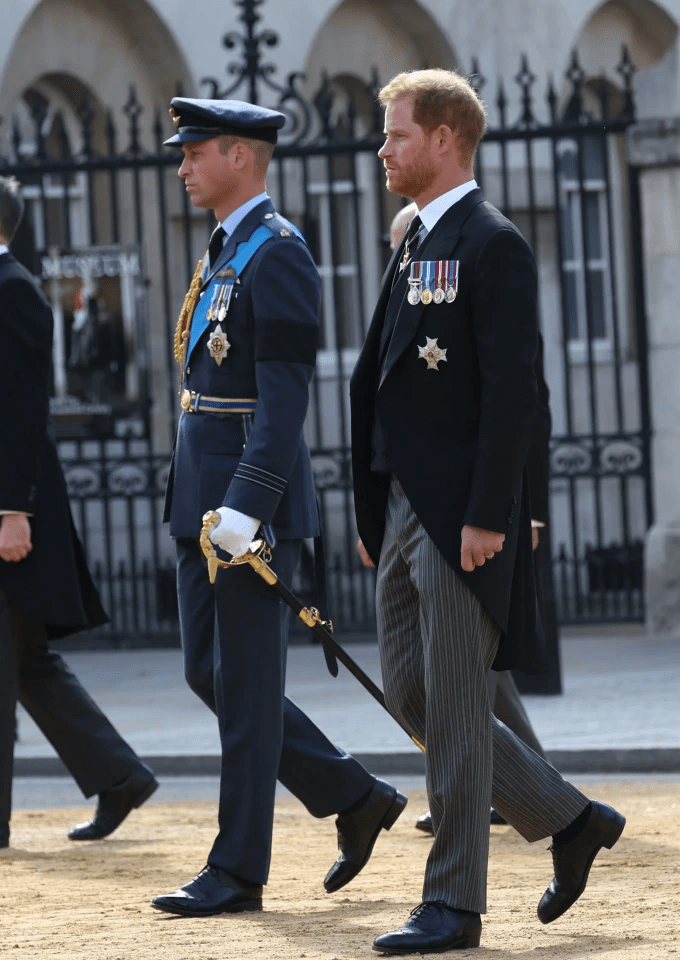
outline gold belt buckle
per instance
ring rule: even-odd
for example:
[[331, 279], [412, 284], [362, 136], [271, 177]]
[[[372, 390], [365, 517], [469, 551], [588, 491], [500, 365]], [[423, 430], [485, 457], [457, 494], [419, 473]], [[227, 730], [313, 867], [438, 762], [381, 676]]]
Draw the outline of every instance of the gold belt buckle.
[[192, 412], [192, 402], [195, 397], [195, 392], [187, 389], [184, 389], [181, 394], [181, 399], [180, 401], [182, 410], [186, 412]]

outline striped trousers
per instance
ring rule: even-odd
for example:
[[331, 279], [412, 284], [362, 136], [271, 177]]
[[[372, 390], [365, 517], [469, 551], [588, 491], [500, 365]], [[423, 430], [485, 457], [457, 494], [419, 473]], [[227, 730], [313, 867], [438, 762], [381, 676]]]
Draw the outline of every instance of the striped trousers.
[[552, 836], [570, 824], [586, 807], [589, 800], [491, 714], [486, 679], [496, 652], [501, 632], [475, 596], [440, 553], [418, 521], [397, 479], [393, 477], [387, 506], [385, 535], [379, 564], [376, 596], [379, 644], [385, 696], [389, 708], [411, 732], [426, 743], [426, 786], [435, 835], [425, 871], [423, 900], [444, 900], [450, 907], [485, 913], [489, 834], [489, 810], [491, 805], [529, 842]]

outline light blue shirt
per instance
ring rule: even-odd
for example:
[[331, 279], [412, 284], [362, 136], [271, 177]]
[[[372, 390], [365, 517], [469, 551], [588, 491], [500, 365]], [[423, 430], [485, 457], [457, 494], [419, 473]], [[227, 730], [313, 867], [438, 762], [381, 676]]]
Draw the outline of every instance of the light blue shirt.
[[224, 239], [225, 243], [248, 213], [261, 203], [269, 198], [267, 192], [265, 191], [247, 201], [234, 211], [227, 216], [221, 225], [225, 231], [226, 235]]

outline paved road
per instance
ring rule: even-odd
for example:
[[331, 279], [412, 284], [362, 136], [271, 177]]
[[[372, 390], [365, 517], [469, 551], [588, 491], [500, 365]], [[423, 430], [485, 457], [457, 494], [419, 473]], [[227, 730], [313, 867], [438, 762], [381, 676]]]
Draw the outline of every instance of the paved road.
[[[595, 634], [565, 631], [562, 642], [563, 696], [526, 696], [526, 706], [542, 744], [562, 770], [680, 770], [680, 640], [650, 638], [630, 628], [615, 628]], [[219, 743], [214, 717], [184, 684], [180, 650], [125, 650], [69, 653], [64, 655], [82, 682], [118, 728], [142, 756], [155, 758], [162, 773], [216, 774]], [[328, 675], [320, 648], [305, 644], [290, 649], [287, 690], [290, 697], [304, 709], [337, 744], [369, 761], [374, 769], [421, 774], [423, 757], [394, 721], [366, 693], [343, 667], [335, 680]], [[29, 718], [20, 710], [17, 752], [17, 775], [58, 773], [53, 751]], [[380, 682], [377, 648], [370, 644], [352, 644], [349, 651], [371, 677]]]

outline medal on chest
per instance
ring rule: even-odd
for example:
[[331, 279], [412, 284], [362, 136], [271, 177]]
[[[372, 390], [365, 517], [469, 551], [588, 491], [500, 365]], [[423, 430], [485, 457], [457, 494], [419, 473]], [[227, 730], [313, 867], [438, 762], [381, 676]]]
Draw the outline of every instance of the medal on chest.
[[458, 289], [459, 261], [444, 261], [445, 266], [446, 280], [445, 300], [449, 303], [453, 303], [457, 297]]
[[207, 348], [211, 356], [219, 366], [226, 357], [231, 346], [227, 338], [226, 331], [221, 328], [226, 318], [232, 295], [235, 279], [235, 272], [230, 266], [216, 274], [216, 279], [209, 308], [207, 314], [207, 318], [210, 323], [217, 321], [215, 329], [209, 335]]
[[222, 329], [220, 324], [218, 323], [214, 331], [209, 336], [207, 348], [211, 356], [219, 366], [226, 357], [231, 346], [227, 338], [226, 334]]
[[428, 305], [433, 302], [433, 293], [432, 289], [433, 279], [433, 272], [434, 262], [430, 261], [422, 263], [424, 277], [423, 282], [423, 288], [420, 297], [421, 303]]
[[438, 363], [443, 362], [447, 362], [447, 348], [442, 349], [438, 345], [438, 338], [432, 338], [426, 337], [426, 344], [423, 346], [418, 346], [418, 353], [419, 359], [423, 359], [426, 361], [428, 370], [432, 370], [439, 371]]
[[412, 262], [410, 276], [408, 280], [409, 284], [408, 301], [411, 305], [417, 305], [420, 301], [422, 283], [422, 262]]
[[440, 305], [444, 303], [452, 304], [457, 299], [458, 291], [459, 261], [430, 261], [412, 262], [409, 280], [409, 292], [407, 297], [409, 304], [415, 306], [421, 303], [425, 305], [435, 304]]

